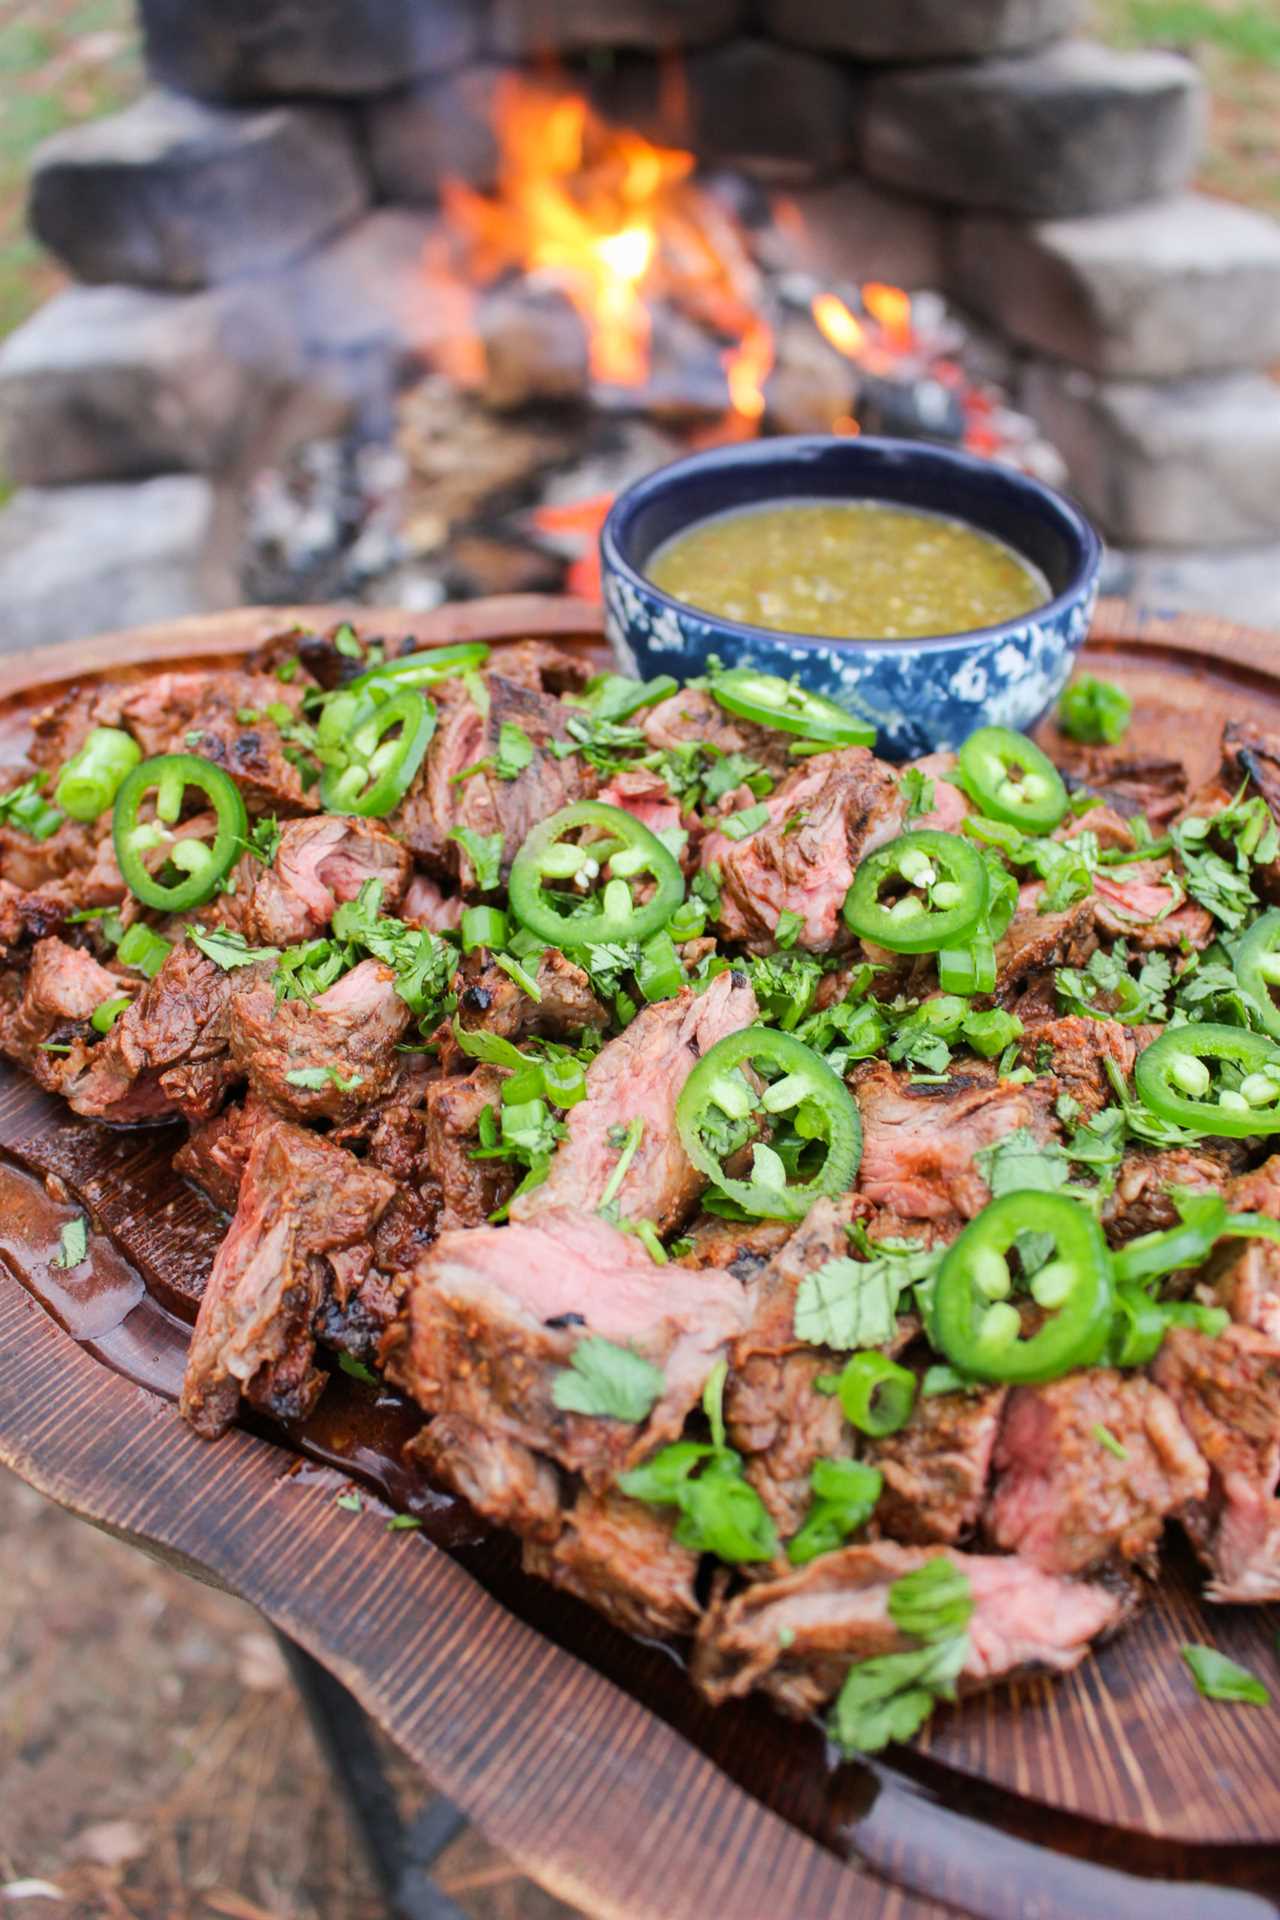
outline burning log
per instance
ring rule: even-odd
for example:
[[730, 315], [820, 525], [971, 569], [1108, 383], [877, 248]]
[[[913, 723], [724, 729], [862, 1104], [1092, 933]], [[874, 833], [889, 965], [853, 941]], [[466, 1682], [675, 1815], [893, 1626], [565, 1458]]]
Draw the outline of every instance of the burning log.
[[589, 375], [589, 345], [586, 325], [568, 296], [553, 286], [539, 285], [532, 277], [506, 282], [482, 296], [475, 318], [484, 356], [483, 397], [488, 405], [498, 411], [512, 410], [536, 402], [581, 402], [587, 395]]

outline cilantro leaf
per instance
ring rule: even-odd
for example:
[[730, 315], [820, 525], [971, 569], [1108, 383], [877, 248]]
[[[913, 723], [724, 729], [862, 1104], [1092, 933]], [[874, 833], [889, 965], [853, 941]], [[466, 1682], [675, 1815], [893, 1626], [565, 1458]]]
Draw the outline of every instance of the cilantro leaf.
[[797, 1338], [810, 1344], [848, 1350], [883, 1346], [892, 1338], [896, 1327], [899, 1281], [891, 1258], [856, 1261], [846, 1256], [837, 1256], [803, 1278], [796, 1293], [793, 1327]]
[[1011, 1192], [1030, 1190], [1049, 1193], [1060, 1191], [1071, 1183], [1067, 1152], [1054, 1141], [1044, 1146], [1028, 1128], [1020, 1126], [989, 1146], [976, 1150], [973, 1157], [994, 1198], [998, 1199]]
[[207, 929], [189, 924], [184, 931], [193, 944], [224, 971], [228, 971], [280, 958], [280, 949], [275, 947], [251, 947], [243, 934], [226, 928], [216, 927]]
[[761, 801], [751, 806], [729, 815], [718, 823], [718, 830], [732, 841], [739, 842], [753, 835], [768, 824], [771, 818], [768, 806]]
[[1130, 961], [1126, 941], [1117, 939], [1110, 950], [1096, 949], [1084, 969], [1059, 969], [1055, 976], [1055, 988], [1063, 1011], [1091, 1017], [1113, 1019], [1122, 1024], [1162, 1022], [1167, 1018], [1165, 1000], [1172, 983], [1172, 965], [1167, 954], [1155, 952], [1145, 956], [1136, 980], [1129, 971]]
[[65, 814], [45, 801], [41, 791], [47, 780], [47, 773], [40, 771], [29, 779], [0, 796], [0, 823], [15, 828], [38, 842], [43, 842], [52, 836], [64, 822]]
[[336, 1065], [328, 1065], [296, 1069], [286, 1073], [285, 1078], [288, 1084], [307, 1090], [320, 1090], [330, 1085], [342, 1092], [352, 1091], [363, 1082], [363, 1075], [356, 1073], [347, 1078]]
[[495, 889], [499, 882], [504, 845], [502, 832], [483, 834], [463, 826], [452, 829], [448, 836], [462, 847], [472, 868], [476, 891], [485, 892]]
[[870, 1518], [884, 1486], [881, 1471], [863, 1462], [840, 1459], [818, 1459], [810, 1475], [811, 1503], [803, 1524], [787, 1544], [787, 1555], [793, 1565], [804, 1565], [820, 1555], [838, 1548]]
[[1247, 1669], [1211, 1647], [1189, 1642], [1180, 1648], [1181, 1656], [1191, 1672], [1197, 1688], [1203, 1697], [1219, 1701], [1266, 1706], [1270, 1701], [1270, 1694], [1265, 1684]]
[[775, 939], [779, 948], [788, 949], [794, 946], [799, 935], [804, 929], [805, 923], [803, 915], [784, 908], [779, 914], [775, 927]]
[[888, 1743], [910, 1739], [927, 1720], [939, 1699], [954, 1699], [956, 1682], [968, 1656], [968, 1634], [962, 1634], [907, 1652], [877, 1657], [857, 1664], [849, 1672], [837, 1698], [827, 1727], [832, 1739], [845, 1755], [880, 1752]]
[[524, 729], [515, 722], [503, 721], [500, 726], [498, 750], [494, 764], [494, 768], [499, 778], [505, 781], [515, 780], [521, 772], [530, 765], [534, 757], [534, 746]]
[[905, 818], [908, 823], [933, 811], [935, 804], [935, 780], [922, 774], [919, 768], [913, 765], [907, 765], [898, 777], [898, 785], [906, 806]]
[[922, 1640], [937, 1641], [967, 1629], [974, 1608], [971, 1585], [967, 1575], [943, 1553], [893, 1583], [888, 1596], [888, 1614], [900, 1630]]
[[638, 1353], [593, 1334], [580, 1341], [571, 1355], [568, 1368], [558, 1372], [552, 1386], [552, 1399], [559, 1410], [585, 1415], [608, 1417], [634, 1423], [645, 1420], [665, 1388], [663, 1373]]
[[61, 1231], [58, 1253], [52, 1258], [50, 1265], [62, 1270], [70, 1270], [84, 1263], [88, 1253], [88, 1224], [85, 1216], [81, 1215], [65, 1223]]
[[347, 1352], [339, 1352], [338, 1363], [340, 1370], [352, 1377], [365, 1383], [377, 1386], [381, 1384], [377, 1376], [371, 1369]]

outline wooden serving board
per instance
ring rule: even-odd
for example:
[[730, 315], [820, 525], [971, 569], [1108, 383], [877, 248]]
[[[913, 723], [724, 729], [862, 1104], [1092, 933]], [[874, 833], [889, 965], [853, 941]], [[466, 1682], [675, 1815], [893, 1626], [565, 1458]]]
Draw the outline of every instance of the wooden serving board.
[[[420, 1418], [392, 1396], [337, 1375], [306, 1428], [237, 1430], [212, 1447], [192, 1437], [171, 1407], [195, 1302], [225, 1220], [171, 1172], [172, 1129], [113, 1132], [75, 1118], [15, 1069], [0, 1064], [0, 1461], [81, 1516], [247, 1599], [327, 1665], [434, 1782], [539, 1882], [592, 1913], [634, 1920], [822, 1920], [919, 1920], [956, 1913], [997, 1920], [1097, 1915], [1110, 1920], [1259, 1920], [1280, 1911], [1280, 1709], [1231, 1708], [1200, 1700], [1176, 1651], [1186, 1639], [1209, 1641], [1279, 1685], [1275, 1610], [1203, 1608], [1194, 1564], [1175, 1542], [1150, 1604], [1136, 1623], [1064, 1682], [1024, 1681], [939, 1712], [917, 1746], [873, 1762], [834, 1766], [817, 1727], [788, 1722], [759, 1700], [710, 1710], [669, 1652], [628, 1639], [577, 1602], [521, 1575], [515, 1543], [398, 1468], [398, 1449]], [[413, 615], [370, 609], [254, 609], [61, 647], [0, 666], [0, 765], [20, 753], [27, 712], [62, 684], [105, 669], [232, 657], [292, 624], [322, 625], [349, 613], [367, 633], [414, 634], [422, 644], [540, 634], [595, 651], [600, 645], [600, 610], [587, 603], [517, 597]], [[1122, 606], [1103, 604], [1090, 645], [1092, 664], [1135, 694], [1134, 747], [1184, 755], [1197, 778], [1212, 770], [1222, 720], [1233, 713], [1280, 724], [1280, 642], [1216, 622], [1141, 621]], [[83, 1207], [94, 1221], [89, 1270], [65, 1277], [50, 1267], [62, 1223]], [[388, 1533], [380, 1495], [419, 1514], [422, 1531]], [[358, 1514], [334, 1505], [346, 1477], [368, 1490]]]

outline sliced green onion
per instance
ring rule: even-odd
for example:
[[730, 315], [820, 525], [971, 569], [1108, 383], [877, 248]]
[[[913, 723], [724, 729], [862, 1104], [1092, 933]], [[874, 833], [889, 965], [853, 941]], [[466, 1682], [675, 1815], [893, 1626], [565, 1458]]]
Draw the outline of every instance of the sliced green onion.
[[82, 822], [94, 822], [112, 806], [117, 791], [125, 778], [142, 759], [141, 748], [128, 732], [113, 728], [94, 728], [81, 747], [62, 768], [54, 794], [55, 801], [72, 819]]
[[126, 930], [117, 948], [117, 957], [122, 963], [140, 972], [148, 979], [154, 978], [173, 949], [173, 943], [156, 934], [149, 926], [139, 920]]
[[501, 909], [486, 905], [477, 905], [464, 908], [460, 922], [462, 952], [468, 954], [481, 948], [498, 949], [505, 946], [508, 933], [507, 916]]

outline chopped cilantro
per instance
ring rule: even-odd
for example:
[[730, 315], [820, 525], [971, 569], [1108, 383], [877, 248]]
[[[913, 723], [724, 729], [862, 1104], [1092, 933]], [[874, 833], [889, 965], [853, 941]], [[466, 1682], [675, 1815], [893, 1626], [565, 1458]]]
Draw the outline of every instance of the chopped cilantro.
[[810, 1475], [811, 1503], [803, 1524], [787, 1544], [787, 1555], [793, 1565], [803, 1565], [824, 1553], [836, 1549], [869, 1520], [884, 1486], [881, 1471], [863, 1462], [841, 1459], [818, 1459]]
[[552, 1385], [552, 1400], [561, 1411], [638, 1423], [645, 1420], [665, 1388], [664, 1374], [643, 1356], [599, 1336], [589, 1336], [578, 1342], [567, 1367], [557, 1374]]
[[88, 1253], [88, 1224], [85, 1217], [81, 1215], [67, 1222], [61, 1230], [58, 1253], [50, 1261], [51, 1266], [64, 1270], [73, 1269], [84, 1262]]
[[189, 924], [185, 930], [188, 938], [225, 972], [280, 958], [280, 949], [273, 947], [252, 947], [242, 933], [223, 927], [204, 928]]
[[534, 746], [524, 729], [515, 722], [502, 721], [499, 732], [499, 745], [494, 765], [498, 777], [505, 781], [514, 780], [534, 759]]
[[905, 818], [908, 823], [933, 811], [935, 804], [935, 781], [928, 776], [923, 775], [918, 767], [911, 765], [904, 768], [898, 779], [898, 785], [906, 806]]
[[473, 870], [475, 889], [481, 892], [491, 891], [498, 886], [504, 845], [502, 832], [483, 834], [466, 827], [453, 828], [448, 837], [461, 846]]
[[753, 835], [769, 823], [771, 815], [768, 806], [760, 802], [725, 817], [718, 823], [719, 830], [732, 841], [739, 842]]
[[338, 1363], [340, 1370], [352, 1377], [368, 1384], [377, 1386], [381, 1384], [377, 1376], [365, 1365], [349, 1353], [339, 1352]]
[[345, 623], [337, 628], [332, 639], [332, 644], [336, 652], [344, 657], [355, 660], [363, 660], [363, 649], [355, 632], [349, 623]]
[[296, 1069], [286, 1073], [285, 1078], [288, 1084], [307, 1090], [320, 1090], [330, 1085], [342, 1092], [351, 1092], [363, 1082], [363, 1075], [356, 1073], [346, 1077], [336, 1065], [328, 1065]]
[[41, 791], [47, 780], [46, 772], [40, 771], [24, 782], [0, 796], [0, 824], [15, 828], [36, 841], [43, 842], [52, 836], [63, 823], [65, 815], [42, 797]]
[[796, 1337], [809, 1343], [847, 1351], [882, 1346], [891, 1340], [896, 1329], [899, 1293], [917, 1276], [893, 1255], [878, 1254], [864, 1261], [838, 1255], [801, 1279], [795, 1298], [794, 1323]]
[[399, 1513], [392, 1517], [387, 1523], [386, 1530], [390, 1533], [419, 1530], [423, 1523], [418, 1517], [409, 1514]]
[[341, 1510], [357, 1514], [362, 1512], [362, 1500], [359, 1491], [354, 1489], [349, 1489], [336, 1497], [335, 1504]]
[[892, 1742], [910, 1739], [929, 1717], [939, 1699], [953, 1700], [956, 1682], [968, 1656], [968, 1635], [962, 1633], [915, 1650], [871, 1658], [852, 1667], [839, 1693], [828, 1724], [832, 1741], [847, 1755], [878, 1752]]
[[800, 933], [804, 930], [805, 922], [802, 915], [784, 908], [779, 914], [775, 927], [775, 941], [780, 948], [789, 949], [794, 946]]
[[968, 1576], [944, 1554], [939, 1555], [895, 1581], [888, 1595], [888, 1612], [895, 1625], [903, 1632], [921, 1640], [935, 1641], [963, 1631], [968, 1625], [975, 1607]]
[[1217, 1701], [1265, 1706], [1270, 1702], [1269, 1689], [1246, 1668], [1212, 1648], [1201, 1644], [1187, 1643], [1180, 1648], [1181, 1656], [1191, 1672], [1197, 1688], [1203, 1697]]
[[1092, 1436], [1101, 1447], [1115, 1458], [1123, 1462], [1129, 1459], [1129, 1451], [1106, 1425], [1100, 1423], [1091, 1428]]

